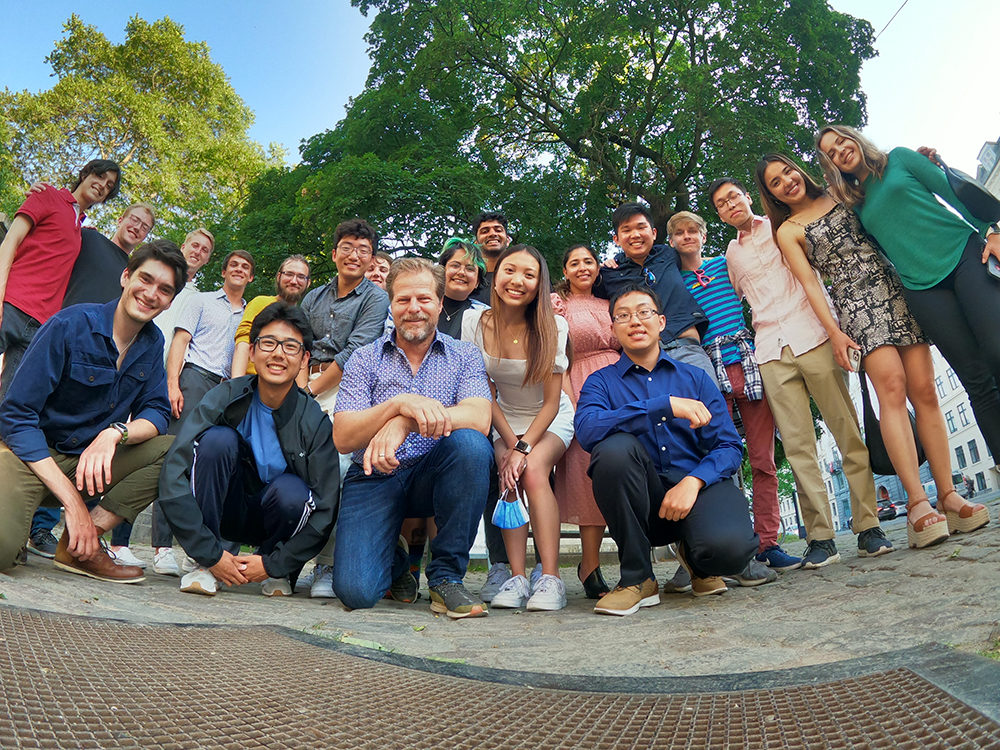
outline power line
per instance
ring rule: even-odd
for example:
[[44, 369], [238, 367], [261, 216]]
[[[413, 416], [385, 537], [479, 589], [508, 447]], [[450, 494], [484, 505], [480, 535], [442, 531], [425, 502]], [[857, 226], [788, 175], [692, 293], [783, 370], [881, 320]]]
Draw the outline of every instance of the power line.
[[892, 22], [898, 15], [902, 10], [908, 2], [908, 0], [904, 0], [904, 1], [900, 7], [883, 28], [875, 37], [876, 41], [888, 27]]

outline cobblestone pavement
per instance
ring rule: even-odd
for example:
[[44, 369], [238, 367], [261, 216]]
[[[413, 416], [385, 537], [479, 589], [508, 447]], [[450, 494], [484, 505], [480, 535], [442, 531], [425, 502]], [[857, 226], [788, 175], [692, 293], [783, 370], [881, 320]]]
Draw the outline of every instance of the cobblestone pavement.
[[[562, 569], [569, 593], [569, 606], [557, 613], [539, 613], [493, 610], [488, 618], [456, 622], [430, 613], [426, 596], [412, 606], [385, 601], [369, 611], [346, 611], [338, 600], [312, 600], [300, 593], [288, 599], [262, 597], [256, 584], [221, 592], [214, 599], [179, 593], [177, 579], [148, 572], [146, 583], [126, 586], [102, 583], [56, 570], [49, 561], [30, 555], [28, 565], [0, 575], [0, 594], [8, 605], [140, 622], [247, 624], [278, 624], [315, 635], [378, 647], [408, 655], [460, 661], [477, 666], [555, 673], [618, 676], [670, 676], [718, 674], [789, 668], [867, 656], [935, 641], [973, 652], [984, 650], [1000, 636], [996, 623], [1000, 618], [1000, 499], [989, 500], [992, 523], [980, 532], [954, 536], [937, 547], [920, 551], [906, 549], [905, 518], [883, 524], [897, 550], [881, 558], [857, 558], [854, 536], [842, 533], [836, 540], [844, 561], [819, 571], [791, 571], [769, 586], [731, 589], [726, 595], [696, 599], [689, 595], [663, 595], [661, 605], [625, 618], [595, 616], [575, 575], [575, 567]], [[660, 582], [672, 576], [675, 563], [659, 562], [654, 569]], [[466, 582], [476, 592], [485, 579], [485, 572], [471, 572]], [[801, 554], [806, 543], [798, 541], [784, 545], [791, 552]], [[605, 565], [605, 576], [610, 583], [617, 579], [617, 568]], [[152, 561], [149, 548], [133, 548], [141, 558]]]

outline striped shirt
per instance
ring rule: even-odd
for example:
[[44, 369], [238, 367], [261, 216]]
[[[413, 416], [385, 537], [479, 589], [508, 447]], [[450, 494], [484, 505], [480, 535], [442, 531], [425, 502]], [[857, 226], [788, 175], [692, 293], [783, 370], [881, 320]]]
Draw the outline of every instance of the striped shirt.
[[[707, 347], [718, 337], [733, 335], [746, 328], [741, 304], [730, 282], [725, 256], [704, 259], [698, 273], [690, 271], [682, 271], [682, 278], [686, 287], [708, 317], [709, 324], [701, 343]], [[723, 364], [728, 365], [740, 362], [740, 351], [737, 343], [727, 343], [722, 345]]]

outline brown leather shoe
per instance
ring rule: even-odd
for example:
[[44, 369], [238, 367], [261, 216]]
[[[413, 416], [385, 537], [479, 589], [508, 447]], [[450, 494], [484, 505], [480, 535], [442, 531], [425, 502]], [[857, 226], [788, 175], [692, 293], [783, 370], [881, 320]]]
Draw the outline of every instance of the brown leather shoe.
[[[90, 577], [102, 581], [116, 583], [137, 583], [145, 580], [143, 569], [136, 566], [119, 565], [114, 562], [113, 555], [108, 549], [103, 539], [99, 539], [102, 547], [96, 558], [88, 561], [82, 561], [73, 556], [68, 550], [69, 532], [64, 530], [57, 547], [54, 559], [54, 565], [58, 568], [73, 573]], [[99, 538], [106, 532], [98, 526], [97, 531]]]

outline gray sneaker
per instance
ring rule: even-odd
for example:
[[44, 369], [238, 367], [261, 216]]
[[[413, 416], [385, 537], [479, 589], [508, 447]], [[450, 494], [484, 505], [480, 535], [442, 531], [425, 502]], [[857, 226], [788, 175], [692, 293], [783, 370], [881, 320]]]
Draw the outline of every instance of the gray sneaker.
[[858, 557], [878, 556], [892, 552], [893, 548], [892, 544], [885, 536], [883, 530], [879, 527], [874, 527], [860, 532], [858, 536]]
[[679, 565], [672, 578], [665, 582], [662, 587], [663, 594], [672, 593], [686, 593], [692, 591], [692, 582], [690, 576], [684, 567]]
[[480, 592], [480, 597], [483, 602], [491, 602], [505, 582], [511, 577], [511, 573], [506, 563], [499, 562], [492, 565], [489, 569], [486, 581]]
[[736, 582], [739, 586], [748, 587], [761, 585], [775, 581], [778, 577], [778, 573], [762, 563], [752, 558], [742, 572], [734, 576], [723, 576], [727, 581], [732, 580]]

